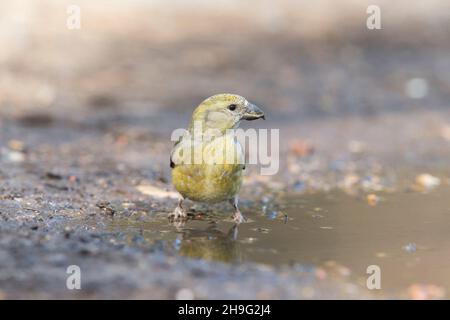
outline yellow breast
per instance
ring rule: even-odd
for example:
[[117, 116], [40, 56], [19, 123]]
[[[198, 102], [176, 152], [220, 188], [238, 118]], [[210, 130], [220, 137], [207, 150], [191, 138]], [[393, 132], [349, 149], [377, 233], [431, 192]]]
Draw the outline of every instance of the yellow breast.
[[[198, 144], [193, 147], [193, 154], [190, 158], [197, 159], [201, 159], [199, 154], [201, 151], [203, 161], [200, 163], [195, 162], [191, 164], [182, 163], [181, 159], [175, 159], [175, 166], [172, 171], [172, 180], [174, 185], [177, 190], [183, 197], [196, 201], [215, 203], [233, 198], [234, 195], [238, 193], [242, 182], [242, 173], [244, 165], [244, 157], [241, 145], [230, 135], [223, 135], [208, 143], [204, 143]], [[185, 157], [187, 152], [184, 152]]]

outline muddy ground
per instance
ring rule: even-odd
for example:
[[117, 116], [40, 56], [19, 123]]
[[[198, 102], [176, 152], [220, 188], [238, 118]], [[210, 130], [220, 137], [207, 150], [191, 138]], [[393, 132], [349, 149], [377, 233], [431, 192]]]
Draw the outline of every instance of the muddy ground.
[[[81, 2], [87, 13], [84, 27], [77, 32], [59, 28], [61, 5], [46, 0], [46, 10], [53, 12], [43, 25], [42, 6], [8, 7], [9, 12], [26, 12], [24, 19], [9, 21], [0, 41], [10, 44], [1, 57], [0, 160], [0, 297], [5, 298], [256, 298], [260, 299], [337, 298], [446, 298], [450, 289], [445, 229], [449, 221], [448, 194], [450, 166], [450, 82], [449, 27], [444, 2], [436, 1], [425, 13], [410, 7], [405, 19], [399, 22], [402, 5], [391, 10], [383, 30], [371, 32], [357, 26], [365, 20], [364, 6], [346, 6], [343, 14], [323, 25], [311, 18], [307, 29], [295, 24], [304, 17], [291, 1], [285, 1], [277, 16], [266, 16], [267, 3], [260, 5], [251, 19], [228, 8], [219, 16], [217, 8], [199, 7], [194, 16], [183, 6], [172, 12], [163, 5], [139, 5], [124, 10]], [[193, 108], [207, 95], [229, 91], [239, 93], [263, 107], [268, 121], [250, 124], [259, 128], [280, 129], [280, 171], [274, 176], [260, 176], [257, 166], [249, 166], [241, 193], [241, 210], [250, 220], [235, 231], [229, 218], [231, 210], [226, 204], [210, 207], [191, 204], [191, 220], [182, 226], [171, 225], [165, 216], [176, 206], [169, 169], [170, 135], [173, 129], [185, 127]], [[387, 257], [388, 280], [396, 283], [384, 290], [372, 291], [365, 286], [365, 268], [370, 261]], [[79, 265], [82, 277], [82, 290], [67, 290], [68, 265]], [[394, 281], [404, 265], [411, 272], [401, 281]], [[162, 12], [157, 23], [144, 18]], [[428, 207], [431, 228], [421, 229], [426, 220]], [[411, 203], [424, 204], [416, 214]], [[366, 238], [366, 230], [382, 230]], [[436, 279], [425, 275], [439, 269]], [[333, 27], [345, 20], [342, 31]]]

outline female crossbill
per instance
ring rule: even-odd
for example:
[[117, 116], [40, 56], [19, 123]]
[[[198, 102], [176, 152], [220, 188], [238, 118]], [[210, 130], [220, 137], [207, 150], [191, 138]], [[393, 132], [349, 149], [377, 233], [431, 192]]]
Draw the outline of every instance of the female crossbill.
[[252, 120], [264, 118], [264, 114], [262, 110], [239, 95], [231, 94], [218, 94], [206, 99], [194, 110], [191, 121], [187, 130], [175, 144], [171, 153], [170, 164], [172, 171], [172, 180], [176, 189], [180, 194], [178, 205], [170, 217], [176, 219], [186, 219], [186, 213], [182, 205], [185, 198], [198, 202], [215, 203], [229, 200], [235, 209], [233, 218], [236, 223], [241, 223], [244, 219], [238, 207], [238, 193], [242, 183], [242, 172], [245, 168], [245, 159], [242, 147], [231, 130], [237, 128], [241, 120]]

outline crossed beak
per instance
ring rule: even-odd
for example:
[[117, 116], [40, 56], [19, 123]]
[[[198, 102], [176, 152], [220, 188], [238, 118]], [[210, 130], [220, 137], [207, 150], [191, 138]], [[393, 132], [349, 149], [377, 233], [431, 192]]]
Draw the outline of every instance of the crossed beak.
[[242, 119], [247, 120], [254, 120], [262, 118], [264, 120], [265, 120], [265, 116], [263, 111], [257, 106], [251, 103], [248, 103], [246, 110], [242, 118]]

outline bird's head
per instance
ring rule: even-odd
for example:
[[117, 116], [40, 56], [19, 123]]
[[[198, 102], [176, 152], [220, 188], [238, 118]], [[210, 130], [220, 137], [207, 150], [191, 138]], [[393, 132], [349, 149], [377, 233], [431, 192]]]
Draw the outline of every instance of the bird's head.
[[197, 107], [193, 113], [189, 129], [192, 130], [196, 121], [200, 123], [204, 130], [209, 129], [217, 129], [223, 132], [229, 129], [237, 128], [241, 120], [248, 120], [265, 119], [264, 112], [257, 106], [249, 102], [241, 96], [233, 94], [217, 94], [206, 99]]

